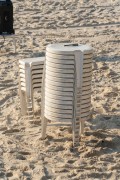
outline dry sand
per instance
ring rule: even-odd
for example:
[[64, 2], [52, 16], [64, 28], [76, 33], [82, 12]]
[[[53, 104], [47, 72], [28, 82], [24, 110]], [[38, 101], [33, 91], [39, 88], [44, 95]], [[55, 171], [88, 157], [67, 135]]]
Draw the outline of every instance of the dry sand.
[[[18, 0], [20, 1], [13, 0], [14, 8], [14, 25], [17, 37], [17, 53], [15, 54], [12, 48], [12, 40], [6, 40], [5, 44], [0, 53], [0, 180], [4, 179], [15, 180], [46, 180], [50, 179], [63, 180], [78, 180], [99, 179], [104, 180], [108, 179], [113, 180], [120, 180], [120, 5], [119, 0], [66, 0], [38, 0]], [[27, 57], [43, 56], [47, 44], [57, 42], [74, 42], [93, 45], [94, 49], [93, 69], [92, 88], [92, 98], [93, 120], [86, 122], [85, 135], [81, 138], [80, 147], [75, 151], [71, 148], [72, 140], [71, 130], [65, 127], [57, 128], [53, 127], [48, 129], [47, 134], [47, 139], [43, 141], [40, 140], [40, 134], [41, 128], [39, 119], [35, 121], [32, 126], [28, 126], [27, 120], [22, 120], [20, 112], [20, 105], [18, 93], [18, 60]], [[39, 98], [36, 102], [36, 114], [39, 114], [38, 103], [39, 105]]]

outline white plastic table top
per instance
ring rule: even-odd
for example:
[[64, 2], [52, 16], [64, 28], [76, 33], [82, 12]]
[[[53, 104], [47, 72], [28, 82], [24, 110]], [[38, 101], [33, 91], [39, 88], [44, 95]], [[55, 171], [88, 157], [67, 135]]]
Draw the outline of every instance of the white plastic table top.
[[43, 64], [45, 60], [45, 57], [36, 57], [32, 58], [27, 58], [19, 60], [19, 63], [23, 64], [28, 63], [33, 63], [36, 64], [34, 63], [39, 64], [39, 63]]
[[83, 54], [88, 54], [93, 52], [93, 48], [88, 45], [77, 44], [71, 43], [59, 43], [57, 44], [51, 44], [47, 46], [46, 50], [49, 52], [59, 54], [73, 54], [74, 51], [81, 51], [85, 53]]

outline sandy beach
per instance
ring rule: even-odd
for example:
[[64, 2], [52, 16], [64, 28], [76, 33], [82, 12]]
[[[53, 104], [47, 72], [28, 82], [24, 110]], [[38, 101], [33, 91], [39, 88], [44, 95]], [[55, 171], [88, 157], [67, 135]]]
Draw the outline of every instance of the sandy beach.
[[[0, 180], [94, 180], [108, 180], [120, 180], [120, 0], [67, 0], [69, 1], [62, 0], [27, 0], [29, 1], [21, 0], [19, 1], [13, 0], [14, 10], [14, 27], [16, 34], [16, 40], [17, 52], [15, 53], [12, 39], [6, 39], [4, 45], [0, 50]], [[47, 132], [47, 137], [43, 142], [40, 138], [41, 134], [40, 109], [40, 98], [35, 98], [35, 113], [37, 117], [33, 121], [31, 126], [28, 120], [21, 117], [20, 106], [20, 102], [18, 90], [19, 75], [18, 60], [29, 57], [35, 57], [44, 56], [46, 47], [49, 43], [57, 43], [59, 42], [72, 42], [91, 45], [94, 49], [92, 85], [92, 119], [85, 123], [85, 134], [81, 138], [78, 150], [73, 150], [72, 145], [72, 137], [71, 128], [65, 127], [48, 127]], [[0, 47], [2, 44], [2, 39], [0, 39]]]

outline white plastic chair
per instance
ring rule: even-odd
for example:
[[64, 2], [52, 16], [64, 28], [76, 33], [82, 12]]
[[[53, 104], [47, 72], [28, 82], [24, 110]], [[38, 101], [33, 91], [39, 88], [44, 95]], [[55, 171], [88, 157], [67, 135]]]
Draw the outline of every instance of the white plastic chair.
[[42, 82], [43, 72], [45, 57], [36, 57], [34, 58], [28, 58], [21, 60], [19, 60], [19, 86], [20, 98], [21, 112], [23, 116], [29, 115], [29, 119], [33, 120], [34, 112], [33, 95], [35, 89], [41, 93]]
[[58, 122], [54, 125], [60, 126], [64, 125], [68, 125], [72, 126], [73, 134], [73, 146], [79, 144], [80, 132], [82, 135], [84, 128], [84, 121], [90, 119], [91, 110], [90, 112], [91, 104], [91, 88], [92, 66], [92, 48], [88, 46], [84, 45], [70, 44], [56, 44], [48, 45], [46, 49], [46, 54], [44, 80], [44, 84], [42, 108], [42, 138], [44, 139], [46, 136], [46, 131], [48, 119], [52, 122]]

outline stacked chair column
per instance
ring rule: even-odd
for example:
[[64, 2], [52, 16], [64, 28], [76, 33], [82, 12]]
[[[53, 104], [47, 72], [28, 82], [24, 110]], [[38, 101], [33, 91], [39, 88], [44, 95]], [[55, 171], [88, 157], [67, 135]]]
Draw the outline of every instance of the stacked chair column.
[[90, 119], [91, 115], [91, 89], [92, 67], [92, 48], [88, 46], [84, 45], [74, 44], [70, 44], [56, 44], [48, 45], [46, 49], [45, 71], [44, 78], [44, 88], [43, 92], [42, 111], [42, 138], [44, 139], [46, 135], [46, 131], [48, 119], [49, 120], [56, 123], [53, 125], [71, 125], [73, 133], [73, 144], [74, 146], [79, 144], [79, 136], [83, 133], [84, 125], [84, 121]]
[[28, 115], [29, 119], [33, 120], [34, 112], [34, 103], [33, 98], [34, 90], [36, 90], [40, 92], [41, 93], [42, 84], [43, 70], [44, 63], [45, 57], [38, 57], [36, 58], [29, 58], [21, 60], [19, 60], [19, 90], [20, 94], [21, 112], [23, 116], [24, 116]]

